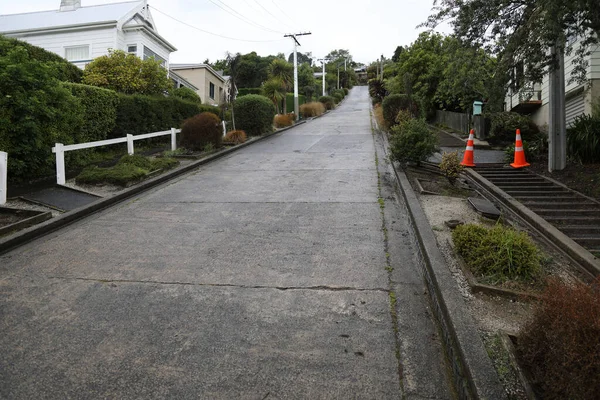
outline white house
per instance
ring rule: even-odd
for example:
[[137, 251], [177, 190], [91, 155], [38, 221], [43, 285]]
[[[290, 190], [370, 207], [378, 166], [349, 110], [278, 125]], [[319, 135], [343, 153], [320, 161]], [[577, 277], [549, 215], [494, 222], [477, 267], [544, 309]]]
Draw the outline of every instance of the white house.
[[[574, 82], [569, 83], [573, 69], [573, 61], [579, 42], [575, 42], [573, 51], [569, 56], [565, 56], [565, 100], [566, 122], [567, 128], [572, 124], [577, 116], [584, 114], [591, 114], [593, 101], [600, 99], [600, 45], [588, 57], [587, 77], [588, 81], [585, 85]], [[517, 67], [513, 74], [514, 78], [505, 98], [505, 111], [514, 111], [525, 114], [530, 114], [534, 122], [539, 126], [547, 125], [549, 121], [549, 74], [544, 75], [543, 82], [525, 87], [521, 77], [523, 73], [522, 67]]]
[[[161, 62], [165, 68], [169, 69], [169, 55], [177, 49], [158, 33], [146, 0], [141, 0], [93, 6], [81, 6], [81, 0], [61, 0], [60, 8], [55, 10], [6, 15], [0, 15], [0, 34], [19, 39], [53, 52], [65, 58], [81, 68], [97, 57], [108, 54], [110, 48], [134, 54], [143, 59], [153, 57]], [[175, 74], [173, 79], [176, 86], [187, 86], [197, 91], [197, 88]]]

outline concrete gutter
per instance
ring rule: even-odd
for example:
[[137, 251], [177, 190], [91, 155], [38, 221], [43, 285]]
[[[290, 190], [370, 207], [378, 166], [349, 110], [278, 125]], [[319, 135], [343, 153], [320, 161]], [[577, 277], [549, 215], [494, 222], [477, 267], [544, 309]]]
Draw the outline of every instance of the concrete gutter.
[[592, 278], [600, 275], [600, 260], [583, 247], [574, 241], [555, 227], [521, 203], [472, 169], [465, 169], [467, 176], [484, 189], [493, 197], [503, 204], [537, 230], [551, 243], [570, 257], [583, 268], [584, 272], [590, 274]]
[[[391, 163], [404, 199], [406, 203], [424, 264], [424, 276], [432, 303], [432, 310], [438, 321], [445, 350], [451, 369], [453, 379], [460, 399], [506, 399], [506, 395], [480, 337], [475, 322], [469, 313], [465, 313], [466, 306], [463, 299], [439, 249], [431, 226], [405, 173]], [[385, 146], [389, 148], [387, 137], [383, 134]]]
[[6, 252], [90, 215], [123, 201], [133, 196], [150, 189], [195, 169], [203, 165], [228, 155], [248, 146], [284, 132], [297, 126], [306, 123], [306, 121], [300, 121], [292, 126], [280, 129], [272, 133], [266, 134], [261, 136], [256, 139], [220, 151], [185, 166], [174, 169], [154, 178], [149, 179], [131, 187], [107, 197], [102, 198], [87, 205], [65, 213], [57, 217], [0, 239], [0, 255]]

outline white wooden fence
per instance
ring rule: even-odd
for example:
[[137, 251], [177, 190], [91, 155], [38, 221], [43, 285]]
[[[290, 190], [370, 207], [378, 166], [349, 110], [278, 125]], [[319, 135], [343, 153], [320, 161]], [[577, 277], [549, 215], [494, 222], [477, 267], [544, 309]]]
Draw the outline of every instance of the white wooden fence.
[[56, 168], [57, 184], [62, 185], [66, 184], [66, 179], [64, 153], [68, 151], [78, 150], [116, 144], [123, 143], [127, 143], [127, 150], [130, 155], [134, 154], [134, 141], [162, 136], [171, 135], [171, 150], [176, 150], [176, 134], [182, 131], [179, 129], [171, 128], [171, 130], [138, 135], [133, 135], [129, 134], [125, 137], [85, 143], [69, 145], [64, 145], [61, 143], [56, 143], [52, 150], [52, 152], [56, 154]]
[[7, 181], [8, 153], [0, 151], [0, 205], [5, 204], [7, 199]]

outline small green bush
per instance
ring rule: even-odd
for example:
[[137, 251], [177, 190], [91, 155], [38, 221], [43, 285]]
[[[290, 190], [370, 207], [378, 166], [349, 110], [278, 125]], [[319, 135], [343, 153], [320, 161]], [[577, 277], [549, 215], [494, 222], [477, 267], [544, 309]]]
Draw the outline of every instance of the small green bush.
[[392, 127], [392, 135], [390, 141], [390, 149], [393, 160], [404, 163], [410, 161], [418, 164], [428, 158], [435, 153], [438, 140], [437, 135], [430, 130], [424, 120], [418, 119], [412, 119], [400, 125]]
[[385, 120], [387, 125], [391, 127], [396, 124], [396, 120], [398, 113], [402, 110], [411, 110], [411, 101], [409, 96], [404, 94], [390, 94], [383, 99], [382, 104], [383, 112], [383, 116]]
[[151, 172], [158, 170], [164, 170], [172, 168], [179, 164], [177, 160], [165, 157], [153, 159], [139, 155], [124, 155], [115, 166], [108, 168], [101, 168], [96, 166], [92, 166], [85, 169], [76, 177], [77, 184], [112, 184], [122, 186], [144, 179]]
[[516, 130], [520, 129], [523, 140], [528, 140], [539, 135], [540, 131], [536, 124], [528, 117], [514, 112], [499, 112], [486, 115], [491, 121], [490, 136], [490, 140], [497, 142], [501, 142], [505, 143], [515, 141], [516, 134]]
[[199, 95], [193, 90], [189, 88], [185, 87], [178, 87], [180, 88], [175, 88], [170, 90], [170, 95], [179, 98], [183, 100], [189, 101], [200, 104], [202, 101]]
[[476, 276], [484, 277], [488, 281], [492, 283], [502, 283], [510, 280], [528, 282], [533, 281], [538, 278], [541, 272], [541, 256], [539, 251], [527, 234], [501, 225], [497, 225], [490, 229], [474, 224], [458, 226], [453, 232], [452, 236], [457, 251], [464, 259], [467, 265]]
[[259, 136], [265, 133], [269, 133], [273, 131], [272, 123], [275, 112], [275, 108], [272, 102], [266, 97], [254, 94], [249, 94], [235, 100], [233, 107], [235, 116], [236, 128], [245, 131], [248, 136]]
[[549, 280], [539, 302], [534, 304], [532, 316], [521, 329], [518, 340], [518, 354], [520, 359], [531, 373], [543, 392], [538, 398], [551, 399], [597, 399], [600, 388], [600, 278], [590, 285], [577, 281], [567, 284], [555, 278]]
[[322, 96], [317, 100], [320, 102], [325, 106], [326, 110], [331, 110], [335, 108], [335, 101], [333, 97], [329, 96]]
[[349, 94], [349, 89], [347, 88], [343, 88], [343, 90], [346, 96], [347, 95]]
[[216, 148], [220, 147], [222, 142], [222, 130], [221, 121], [215, 114], [208, 112], [204, 112], [188, 119], [184, 123], [181, 131], [180, 142], [183, 147], [195, 151], [201, 151], [210, 143]]
[[374, 104], [381, 103], [387, 94], [387, 89], [386, 91], [385, 85], [383, 81], [378, 79], [370, 79], [368, 82], [369, 93], [371, 97]]
[[332, 96], [336, 104], [340, 103], [343, 99], [343, 96], [338, 92], [336, 92], [332, 94]]
[[395, 119], [396, 124], [400, 125], [414, 118], [413, 113], [410, 112], [412, 111], [406, 110], [400, 110], [397, 115]]
[[441, 162], [439, 166], [441, 171], [451, 184], [455, 183], [460, 173], [463, 171], [464, 167], [460, 164], [460, 160], [459, 155], [457, 150], [453, 152], [447, 152], [443, 153]]
[[567, 131], [567, 153], [569, 157], [581, 163], [600, 163], [600, 116], [581, 115], [576, 118], [574, 123]]

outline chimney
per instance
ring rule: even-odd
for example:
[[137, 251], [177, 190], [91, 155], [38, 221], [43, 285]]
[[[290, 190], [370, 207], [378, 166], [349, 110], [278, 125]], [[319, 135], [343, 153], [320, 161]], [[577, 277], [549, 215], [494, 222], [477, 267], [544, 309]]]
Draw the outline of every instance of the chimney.
[[61, 0], [61, 5], [59, 11], [63, 12], [64, 11], [73, 11], [81, 7], [81, 0]]

